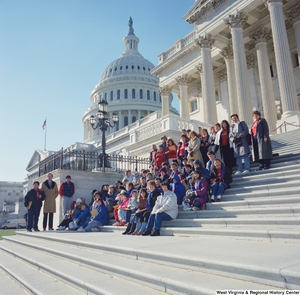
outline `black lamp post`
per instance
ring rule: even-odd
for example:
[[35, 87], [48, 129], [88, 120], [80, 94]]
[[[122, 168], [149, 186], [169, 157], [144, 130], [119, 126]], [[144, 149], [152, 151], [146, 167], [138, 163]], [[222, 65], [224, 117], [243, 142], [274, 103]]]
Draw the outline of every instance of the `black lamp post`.
[[98, 104], [99, 108], [99, 110], [95, 116], [94, 115], [90, 116], [89, 121], [91, 125], [91, 126], [94, 130], [98, 128], [102, 131], [102, 152], [100, 156], [100, 165], [103, 169], [103, 171], [105, 171], [105, 167], [110, 167], [110, 162], [109, 164], [108, 156], [105, 151], [106, 149], [106, 141], [105, 132], [107, 131], [108, 127], [108, 126], [113, 127], [115, 126], [119, 119], [117, 115], [115, 114], [112, 115], [112, 118], [107, 118], [107, 110], [108, 104], [106, 100], [102, 99]]

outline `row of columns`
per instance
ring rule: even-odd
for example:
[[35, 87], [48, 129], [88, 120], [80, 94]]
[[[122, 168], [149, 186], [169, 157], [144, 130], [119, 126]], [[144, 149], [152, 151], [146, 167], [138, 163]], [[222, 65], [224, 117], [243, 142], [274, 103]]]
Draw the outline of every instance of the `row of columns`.
[[[243, 26], [247, 20], [247, 16], [241, 12], [237, 12], [224, 20], [224, 23], [230, 28], [232, 37], [232, 45], [230, 44], [220, 52], [225, 61], [226, 65], [228, 81], [229, 105], [229, 114], [238, 113], [241, 120], [246, 121], [249, 125], [252, 121], [252, 103], [247, 68], [246, 55], [244, 47], [243, 34]], [[296, 96], [296, 88], [287, 35], [284, 19], [282, 0], [264, 0], [270, 12], [271, 25], [278, 76], [278, 80], [283, 112], [283, 116], [299, 111], [299, 107]], [[277, 118], [274, 94], [272, 81], [270, 73], [268, 52], [267, 47], [267, 41], [272, 37], [270, 32], [267, 28], [260, 27], [249, 35], [256, 47], [264, 115], [271, 129], [275, 128]], [[202, 93], [204, 104], [204, 114], [205, 122], [212, 124], [217, 123], [217, 116], [215, 98], [215, 92], [213, 72], [211, 56], [211, 49], [215, 40], [209, 33], [199, 37], [197, 43], [202, 53], [202, 67], [198, 65], [196, 67], [200, 72], [202, 84]], [[191, 78], [184, 74], [175, 79], [180, 89], [180, 103], [181, 117], [185, 118], [189, 118], [189, 109], [187, 85]], [[287, 15], [294, 23], [295, 34], [299, 59], [300, 57], [300, 4], [294, 7]], [[172, 89], [168, 86], [164, 86], [159, 89], [163, 101], [162, 110], [163, 115], [169, 113], [169, 106], [166, 102]]]

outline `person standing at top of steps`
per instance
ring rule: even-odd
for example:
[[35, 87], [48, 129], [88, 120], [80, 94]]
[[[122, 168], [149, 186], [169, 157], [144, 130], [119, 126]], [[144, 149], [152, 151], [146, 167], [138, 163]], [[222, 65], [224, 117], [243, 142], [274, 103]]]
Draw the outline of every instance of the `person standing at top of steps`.
[[62, 202], [63, 216], [64, 217], [71, 208], [71, 205], [73, 201], [73, 196], [75, 192], [75, 186], [73, 182], [71, 182], [71, 176], [69, 175], [67, 175], [65, 179], [67, 180], [60, 185], [59, 193], [62, 198]]
[[40, 182], [37, 181], [33, 182], [33, 188], [29, 191], [28, 192], [25, 197], [24, 205], [28, 211], [27, 212], [27, 232], [31, 232], [33, 227], [34, 231], [39, 231], [38, 227], [38, 223], [40, 212], [42, 206], [42, 202], [45, 198], [45, 196], [44, 192], [40, 189], [39, 188], [39, 183]]
[[48, 179], [42, 183], [42, 189], [45, 194], [46, 197], [44, 203], [43, 211], [44, 215], [43, 220], [43, 229], [46, 230], [48, 218], [48, 214], [49, 214], [49, 218], [48, 229], [50, 230], [54, 230], [53, 227], [53, 214], [56, 213], [56, 199], [58, 195], [58, 188], [56, 182], [52, 181], [53, 177], [53, 173], [48, 173], [47, 177]]
[[272, 156], [272, 148], [270, 139], [269, 134], [269, 129], [267, 121], [263, 118], [261, 118], [261, 113], [257, 110], [252, 113], [254, 122], [251, 128], [251, 132], [253, 148], [253, 158], [255, 162], [259, 162], [259, 170], [270, 169], [270, 163]]
[[[234, 174], [241, 174], [242, 172], [246, 174], [250, 172], [250, 158], [249, 160], [250, 149], [247, 141], [246, 136], [248, 133], [248, 128], [247, 124], [243, 121], [239, 121], [238, 115], [236, 114], [232, 114], [231, 117], [233, 124], [230, 128], [230, 131], [229, 136], [230, 140], [233, 144], [234, 154], [234, 158], [236, 159], [237, 167], [237, 172]], [[242, 171], [242, 158], [244, 161], [244, 171]]]

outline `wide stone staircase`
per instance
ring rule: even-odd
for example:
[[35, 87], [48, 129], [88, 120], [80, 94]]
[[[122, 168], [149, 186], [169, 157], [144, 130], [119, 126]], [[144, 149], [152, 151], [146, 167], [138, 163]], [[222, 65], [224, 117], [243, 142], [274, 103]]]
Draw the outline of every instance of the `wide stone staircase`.
[[270, 170], [256, 172], [257, 164], [251, 164], [251, 174], [234, 176], [232, 187], [225, 192], [220, 203], [209, 203], [206, 210], [186, 212], [181, 208], [177, 219], [163, 224], [160, 237], [125, 236], [121, 234], [125, 227], [108, 226], [102, 227], [100, 232], [86, 233], [66, 232], [48, 232], [30, 233], [20, 232], [15, 236], [5, 237], [0, 243], [0, 272], [1, 294], [156, 294], [216, 294], [216, 290], [259, 290], [300, 289], [300, 129], [282, 134], [272, 136], [273, 153], [279, 153], [272, 160]]

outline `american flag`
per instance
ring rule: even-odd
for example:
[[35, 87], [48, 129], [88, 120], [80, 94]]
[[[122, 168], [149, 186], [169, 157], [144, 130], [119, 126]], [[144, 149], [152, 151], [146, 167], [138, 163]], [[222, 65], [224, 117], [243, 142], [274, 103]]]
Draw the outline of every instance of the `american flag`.
[[46, 125], [46, 120], [45, 120], [42, 126], [42, 129], [45, 129]]

